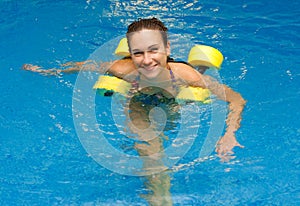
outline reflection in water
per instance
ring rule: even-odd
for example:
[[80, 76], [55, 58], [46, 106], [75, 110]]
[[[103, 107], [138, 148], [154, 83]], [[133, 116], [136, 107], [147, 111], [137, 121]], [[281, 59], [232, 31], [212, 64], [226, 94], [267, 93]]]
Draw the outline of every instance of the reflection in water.
[[147, 194], [141, 195], [142, 198], [146, 199], [149, 204], [152, 205], [161, 205], [165, 206], [172, 205], [172, 200], [170, 190], [170, 176], [166, 173], [168, 172], [161, 172], [161, 173], [149, 175], [150, 176], [146, 176], [147, 182], [146, 180], [145, 185], [149, 191], [149, 193]]
[[137, 135], [136, 139], [135, 148], [143, 162], [143, 172], [147, 174], [145, 177], [145, 185], [148, 191], [148, 194], [141, 194], [141, 197], [147, 200], [150, 205], [172, 205], [172, 200], [170, 190], [170, 178], [168, 169], [164, 164], [163, 160], [164, 156], [164, 147], [163, 145], [164, 141], [168, 140], [168, 137], [164, 135], [164, 131], [168, 130], [175, 126], [174, 120], [180, 116], [178, 111], [179, 105], [176, 103], [174, 98], [166, 98], [165, 95], [157, 94], [150, 95], [137, 93], [138, 94], [131, 97], [128, 103], [128, 109], [127, 116], [131, 132]]
[[[141, 195], [141, 197], [147, 200], [150, 205], [172, 205], [170, 190], [170, 177], [167, 171], [167, 169], [163, 163], [162, 159], [163, 155], [163, 142], [160, 136], [149, 141], [142, 143], [138, 143], [134, 146], [143, 160], [143, 169], [148, 175], [144, 177], [146, 178], [145, 185], [149, 192], [150, 193]], [[143, 158], [144, 155], [148, 158]]]

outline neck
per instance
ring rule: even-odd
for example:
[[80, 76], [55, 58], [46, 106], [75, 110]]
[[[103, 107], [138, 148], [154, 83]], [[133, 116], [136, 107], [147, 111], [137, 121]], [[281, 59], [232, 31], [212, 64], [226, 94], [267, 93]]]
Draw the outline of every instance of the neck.
[[139, 86], [140, 92], [142, 89], [144, 93], [150, 93], [152, 94], [157, 92], [157, 88], [160, 88], [160, 92], [167, 93], [166, 96], [169, 96], [171, 93], [171, 96], [173, 96], [177, 95], [177, 91], [178, 90], [174, 89], [174, 83], [171, 76], [170, 69], [165, 68], [161, 73], [158, 78], [148, 79], [141, 75], [140, 78], [139, 82]]
[[164, 68], [157, 77], [153, 78], [150, 79], [145, 77], [144, 75], [140, 74], [140, 83], [141, 87], [145, 87], [152, 86], [160, 87], [165, 88], [163, 87], [168, 86], [172, 84], [170, 73], [170, 70], [168, 68]]

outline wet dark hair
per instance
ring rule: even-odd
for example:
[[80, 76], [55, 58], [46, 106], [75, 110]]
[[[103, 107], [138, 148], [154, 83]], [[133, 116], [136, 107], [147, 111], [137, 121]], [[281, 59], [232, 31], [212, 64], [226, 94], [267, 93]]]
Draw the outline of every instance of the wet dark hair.
[[168, 30], [162, 22], [158, 19], [154, 17], [153, 18], [147, 19], [139, 19], [136, 21], [135, 21], [128, 26], [128, 27], [126, 35], [128, 40], [131, 33], [143, 30], [144, 29], [152, 30], [156, 30], [161, 31], [162, 36], [165, 47], [167, 44], [167, 32]]

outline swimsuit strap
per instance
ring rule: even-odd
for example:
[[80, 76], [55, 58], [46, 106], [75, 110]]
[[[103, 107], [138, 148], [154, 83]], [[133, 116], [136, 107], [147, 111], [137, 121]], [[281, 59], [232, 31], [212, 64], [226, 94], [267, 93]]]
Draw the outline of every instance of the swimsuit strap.
[[167, 64], [167, 68], [169, 69], [170, 74], [172, 83], [172, 87], [177, 94], [179, 92], [179, 88], [177, 84], [175, 76], [172, 70], [169, 65], [170, 64]]
[[140, 73], [131, 84], [132, 84], [132, 87], [133, 91], [138, 91], [139, 87], [140, 75]]

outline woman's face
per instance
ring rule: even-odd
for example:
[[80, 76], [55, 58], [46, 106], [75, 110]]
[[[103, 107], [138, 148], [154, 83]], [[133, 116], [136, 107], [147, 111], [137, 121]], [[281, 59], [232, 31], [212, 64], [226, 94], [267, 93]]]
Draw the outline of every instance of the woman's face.
[[155, 30], [141, 30], [130, 35], [129, 42], [130, 51], [133, 62], [138, 71], [146, 78], [150, 80], [159, 79], [160, 73], [167, 68], [167, 58], [170, 54], [170, 48], [169, 43], [165, 47], [162, 36], [161, 31]]

